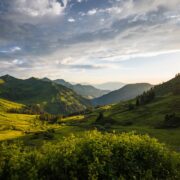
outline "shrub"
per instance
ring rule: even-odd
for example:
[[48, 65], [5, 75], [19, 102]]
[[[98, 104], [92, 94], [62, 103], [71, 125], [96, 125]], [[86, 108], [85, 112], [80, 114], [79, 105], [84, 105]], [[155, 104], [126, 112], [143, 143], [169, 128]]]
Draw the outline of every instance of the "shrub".
[[167, 128], [176, 128], [180, 127], [180, 117], [179, 117], [175, 114], [167, 114], [167, 116], [166, 114], [163, 122], [162, 127]]
[[99, 114], [96, 120], [96, 122], [100, 122], [104, 120], [104, 116], [103, 112], [99, 112]]
[[54, 115], [46, 113], [44, 114], [42, 114], [39, 116], [39, 120], [44, 121], [46, 121], [53, 124], [53, 123], [57, 123], [58, 119], [62, 118], [61, 117], [57, 115]]
[[29, 105], [25, 106], [21, 108], [12, 108], [6, 111], [9, 113], [24, 114], [36, 115], [44, 113], [44, 110], [38, 105]]
[[26, 148], [21, 145], [8, 145], [2, 144], [0, 154], [0, 179], [6, 180], [7, 179], [19, 179], [17, 180], [26, 179], [45, 179], [51, 180], [58, 179], [66, 180], [73, 179], [130, 179], [179, 179], [179, 154], [170, 151], [156, 140], [144, 135], [142, 136], [131, 133], [124, 133], [120, 135], [108, 133], [102, 134], [96, 131], [92, 131], [84, 134], [83, 137], [79, 137], [71, 136], [56, 144], [48, 143], [38, 150], [34, 150]]
[[128, 103], [128, 110], [130, 111], [135, 109], [135, 108], [134, 104], [130, 103], [129, 105]]

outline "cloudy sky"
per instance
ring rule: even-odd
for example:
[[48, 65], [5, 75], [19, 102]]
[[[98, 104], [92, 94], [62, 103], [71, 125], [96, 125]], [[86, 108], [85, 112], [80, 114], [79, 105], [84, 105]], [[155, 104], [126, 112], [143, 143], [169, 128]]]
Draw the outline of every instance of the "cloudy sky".
[[59, 78], [63, 78], [69, 81], [80, 82], [99, 83], [109, 81], [119, 81], [127, 83], [136, 82], [145, 82], [158, 83], [169, 79], [180, 71], [180, 0], [0, 0], [0, 75], [9, 74], [21, 78], [27, 78], [31, 76], [42, 77], [48, 77], [54, 79]]

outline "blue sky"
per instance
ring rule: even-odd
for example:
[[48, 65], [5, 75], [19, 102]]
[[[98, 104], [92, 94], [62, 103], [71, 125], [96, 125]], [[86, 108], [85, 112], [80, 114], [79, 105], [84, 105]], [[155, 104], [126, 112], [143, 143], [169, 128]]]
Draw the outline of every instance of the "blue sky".
[[172, 78], [176, 73], [180, 72], [180, 5], [179, 0], [82, 0], [0, 0], [0, 75], [9, 74], [21, 78], [27, 78], [31, 76], [42, 77], [48, 77], [54, 79], [59, 78], [63, 78], [69, 81], [80, 82], [99, 83], [109, 81], [119, 81], [127, 83], [140, 82], [149, 82], [155, 84]]

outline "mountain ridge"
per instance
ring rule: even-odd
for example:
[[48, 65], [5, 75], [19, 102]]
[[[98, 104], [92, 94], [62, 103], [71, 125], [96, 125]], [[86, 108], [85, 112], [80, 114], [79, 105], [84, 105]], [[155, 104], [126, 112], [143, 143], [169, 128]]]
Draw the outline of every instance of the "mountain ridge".
[[59, 85], [51, 81], [52, 82], [43, 81], [40, 79], [32, 77], [28, 79], [23, 80], [14, 78], [14, 77], [7, 75], [0, 77], [0, 79], [4, 81], [0, 86], [0, 97], [9, 100], [20, 103], [27, 104], [39, 104], [46, 111], [53, 114], [66, 114], [73, 113], [79, 111], [85, 110], [87, 107], [91, 105], [89, 101], [86, 99], [77, 94], [73, 91], [71, 89], [64, 87], [66, 86]]
[[92, 102], [93, 105], [104, 105], [118, 103], [118, 102], [132, 99], [139, 95], [141, 95], [143, 92], [148, 90], [154, 86], [148, 83], [137, 83], [135, 84], [130, 84], [126, 85], [123, 87], [117, 90], [111, 92], [105, 95], [98, 98], [93, 99]]
[[102, 90], [98, 89], [91, 85], [83, 85], [79, 83], [78, 84], [74, 84], [74, 85], [68, 82], [63, 79], [57, 79], [52, 82], [54, 82], [58, 84], [60, 84], [67, 87], [68, 88], [72, 89], [74, 91], [78, 94], [86, 98], [91, 99], [98, 97], [99, 97], [106, 94], [110, 92], [109, 90]]

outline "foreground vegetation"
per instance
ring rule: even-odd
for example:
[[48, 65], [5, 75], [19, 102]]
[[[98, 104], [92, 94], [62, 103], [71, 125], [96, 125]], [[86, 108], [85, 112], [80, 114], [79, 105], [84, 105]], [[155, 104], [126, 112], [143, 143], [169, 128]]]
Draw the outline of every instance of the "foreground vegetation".
[[72, 179], [180, 179], [179, 172], [180, 163], [179, 155], [173, 152], [171, 152], [156, 140], [152, 139], [147, 136], [141, 136], [130, 133], [124, 133], [120, 135], [112, 134], [108, 133], [102, 134], [96, 131], [92, 131], [90, 132], [86, 132], [82, 137], [70, 136], [55, 144], [49, 143], [46, 144], [39, 149], [34, 149], [25, 147], [21, 144], [2, 144], [0, 154], [1, 163], [0, 164], [0, 179], [6, 180], [7, 179], [28, 179]]

